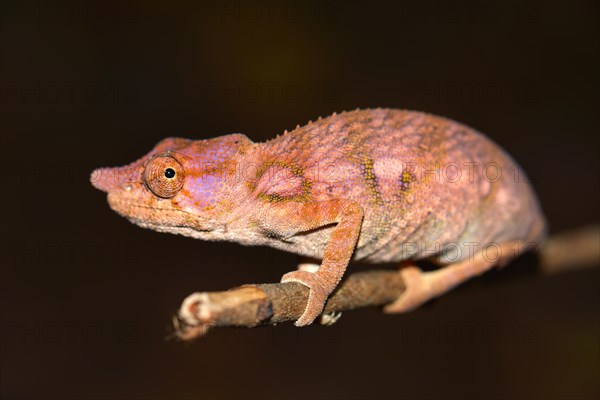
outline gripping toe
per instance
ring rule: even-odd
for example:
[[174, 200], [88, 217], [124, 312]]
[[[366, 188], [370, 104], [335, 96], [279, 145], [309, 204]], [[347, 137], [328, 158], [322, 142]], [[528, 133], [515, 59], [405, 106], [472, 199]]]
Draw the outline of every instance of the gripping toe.
[[311, 324], [322, 312], [329, 293], [324, 287], [322, 282], [318, 275], [304, 270], [297, 270], [286, 274], [282, 277], [281, 282], [294, 282], [299, 283], [309, 288], [310, 290], [308, 301], [305, 309], [302, 315], [295, 323], [296, 326], [305, 326]]

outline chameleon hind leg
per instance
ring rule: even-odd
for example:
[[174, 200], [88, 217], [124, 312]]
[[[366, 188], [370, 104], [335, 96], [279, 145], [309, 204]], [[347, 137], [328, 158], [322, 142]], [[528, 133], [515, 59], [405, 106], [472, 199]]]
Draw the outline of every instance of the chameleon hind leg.
[[505, 265], [523, 250], [522, 242], [512, 241], [495, 246], [496, 255], [488, 254], [485, 248], [475, 253], [467, 259], [455, 264], [451, 264], [437, 270], [429, 272], [424, 272], [412, 265], [401, 268], [399, 272], [405, 282], [406, 290], [398, 299], [384, 307], [384, 313], [401, 313], [413, 310], [430, 300], [447, 292], [464, 282], [489, 270], [497, 265]]

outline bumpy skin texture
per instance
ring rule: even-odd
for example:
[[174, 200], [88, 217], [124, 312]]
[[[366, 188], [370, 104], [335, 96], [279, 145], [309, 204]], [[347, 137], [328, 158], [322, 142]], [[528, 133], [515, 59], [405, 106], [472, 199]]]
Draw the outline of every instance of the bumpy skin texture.
[[[136, 224], [159, 231], [181, 234], [207, 240], [226, 240], [248, 245], [267, 245], [322, 261], [318, 272], [299, 270], [284, 275], [282, 281], [297, 281], [311, 288], [311, 295], [304, 315], [297, 321], [297, 325], [308, 325], [320, 314], [327, 297], [340, 281], [350, 259], [379, 263], [430, 258], [442, 265], [457, 265], [451, 274], [426, 281], [415, 278], [415, 270], [407, 277], [421, 292], [419, 299], [389, 310], [395, 312], [408, 310], [496, 263], [473, 261], [488, 243], [538, 244], [544, 237], [545, 222], [537, 201], [520, 168], [502, 149], [478, 132], [454, 121], [418, 112], [384, 109], [348, 111], [312, 122], [264, 143], [253, 143], [245, 135], [235, 134], [197, 141], [175, 138], [164, 139], [147, 155], [125, 167], [97, 169], [92, 175], [93, 185], [107, 193], [110, 207]], [[498, 262], [505, 262], [525, 249], [521, 247], [499, 258]]]

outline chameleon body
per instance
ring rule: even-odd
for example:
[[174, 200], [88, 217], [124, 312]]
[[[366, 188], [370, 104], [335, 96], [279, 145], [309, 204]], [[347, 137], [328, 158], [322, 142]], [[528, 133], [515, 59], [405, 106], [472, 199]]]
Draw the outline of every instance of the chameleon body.
[[[307, 308], [296, 325], [308, 325], [321, 313], [327, 297], [339, 283], [350, 260], [358, 260], [371, 263], [404, 262], [401, 271], [407, 285], [407, 291], [395, 302], [384, 309], [389, 312], [407, 311], [498, 264], [505, 263], [531, 245], [539, 244], [545, 237], [545, 221], [536, 198], [521, 169], [500, 147], [473, 129], [448, 119], [418, 112], [388, 109], [369, 109], [340, 113], [308, 124], [263, 143], [254, 143], [243, 134], [234, 134], [198, 141], [176, 138], [165, 139], [144, 157], [124, 167], [98, 169], [91, 175], [94, 186], [108, 193], [108, 201], [112, 209], [142, 227], [204, 239], [233, 241], [246, 245], [267, 245], [317, 260], [317, 264], [285, 274], [281, 280], [298, 282], [311, 288]], [[441, 268], [431, 272], [423, 272], [405, 262], [424, 258], [437, 262]]]

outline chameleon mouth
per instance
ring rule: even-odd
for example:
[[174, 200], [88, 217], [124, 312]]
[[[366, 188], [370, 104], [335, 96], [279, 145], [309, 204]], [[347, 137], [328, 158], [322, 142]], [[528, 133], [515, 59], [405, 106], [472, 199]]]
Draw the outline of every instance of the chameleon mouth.
[[173, 208], [161, 207], [133, 202], [132, 201], [124, 200], [115, 194], [109, 193], [107, 197], [109, 205], [115, 212], [136, 224], [151, 227], [170, 227], [191, 228], [199, 230], [207, 230], [206, 227], [200, 227], [200, 222], [195, 214], [186, 211]]

